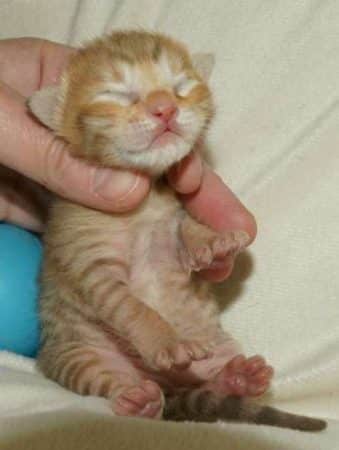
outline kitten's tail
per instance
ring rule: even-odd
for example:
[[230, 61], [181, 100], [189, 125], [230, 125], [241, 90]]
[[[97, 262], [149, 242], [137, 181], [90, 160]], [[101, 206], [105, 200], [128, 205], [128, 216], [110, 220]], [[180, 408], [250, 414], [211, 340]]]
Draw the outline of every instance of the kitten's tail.
[[325, 429], [327, 425], [325, 421], [304, 416], [287, 413], [272, 407], [260, 405], [243, 398], [231, 396], [221, 398], [212, 392], [200, 389], [194, 390], [182, 390], [175, 395], [167, 398], [164, 414], [165, 419], [178, 421], [189, 420], [197, 422], [213, 422], [219, 420], [223, 420], [235, 422], [243, 422], [281, 427], [303, 431], [319, 431]]

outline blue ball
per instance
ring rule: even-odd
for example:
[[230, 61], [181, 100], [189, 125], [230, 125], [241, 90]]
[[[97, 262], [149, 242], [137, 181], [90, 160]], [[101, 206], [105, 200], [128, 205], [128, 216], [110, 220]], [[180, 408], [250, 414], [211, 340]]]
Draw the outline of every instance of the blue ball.
[[37, 308], [37, 303], [39, 292], [38, 278], [42, 256], [42, 244], [37, 236], [23, 229], [4, 223], [0, 223], [0, 350], [5, 350], [32, 357], [36, 355], [39, 344], [39, 333], [40, 329]]

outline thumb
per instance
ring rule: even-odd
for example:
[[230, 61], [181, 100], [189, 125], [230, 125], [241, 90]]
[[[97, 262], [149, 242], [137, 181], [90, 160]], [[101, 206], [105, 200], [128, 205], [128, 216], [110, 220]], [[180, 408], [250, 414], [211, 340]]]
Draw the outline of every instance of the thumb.
[[93, 208], [115, 212], [123, 212], [135, 208], [144, 198], [150, 189], [150, 181], [145, 175], [117, 169], [103, 169], [88, 164], [71, 156], [68, 150], [68, 145], [63, 141], [57, 138], [48, 130], [34, 120], [27, 111], [25, 104], [25, 98], [4, 84], [0, 82], [0, 163], [11, 168], [36, 181], [61, 196]]

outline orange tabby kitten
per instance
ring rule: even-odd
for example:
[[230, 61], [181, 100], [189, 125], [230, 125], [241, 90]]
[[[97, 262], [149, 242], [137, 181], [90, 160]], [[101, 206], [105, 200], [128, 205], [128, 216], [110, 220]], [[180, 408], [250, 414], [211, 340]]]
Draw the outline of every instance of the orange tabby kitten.
[[39, 119], [72, 145], [74, 155], [107, 167], [119, 167], [145, 171], [154, 178], [153, 188], [147, 200], [137, 210], [123, 214], [103, 213], [60, 199], [53, 206], [45, 238], [45, 253], [41, 294], [42, 343], [38, 361], [40, 369], [50, 378], [80, 394], [107, 397], [116, 415], [211, 421], [221, 418], [310, 430], [319, 430], [325, 427], [325, 422], [289, 414], [243, 401], [240, 397], [259, 395], [267, 389], [273, 371], [259, 355], [248, 359], [239, 354], [238, 345], [223, 330], [219, 322], [217, 305], [207, 283], [193, 275], [229, 253], [241, 251], [249, 240], [243, 231], [218, 233], [199, 223], [185, 212], [172, 191], [160, 177], [171, 166], [193, 151], [202, 147], [203, 136], [213, 113], [211, 94], [198, 68], [201, 57], [192, 60], [183, 45], [160, 34], [130, 31], [114, 33], [90, 43], [73, 56], [60, 85], [36, 93], [29, 101], [30, 108]]

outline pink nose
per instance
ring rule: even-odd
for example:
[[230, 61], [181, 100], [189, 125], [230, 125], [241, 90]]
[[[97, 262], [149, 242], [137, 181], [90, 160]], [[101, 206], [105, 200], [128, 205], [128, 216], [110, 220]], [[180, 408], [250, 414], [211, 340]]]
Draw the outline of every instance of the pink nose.
[[157, 108], [152, 111], [152, 114], [165, 122], [169, 122], [174, 116], [177, 111], [176, 105], [160, 106], [160, 104]]
[[162, 91], [158, 91], [150, 94], [146, 101], [146, 105], [149, 112], [154, 116], [160, 119], [167, 124], [172, 118], [174, 118], [177, 113], [178, 109], [174, 101], [170, 95], [166, 92]]

